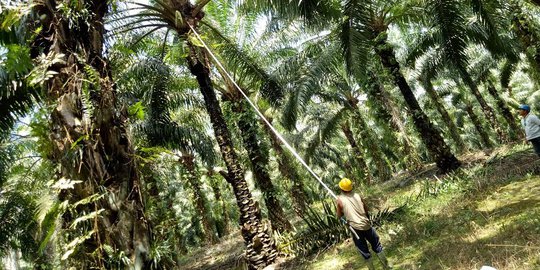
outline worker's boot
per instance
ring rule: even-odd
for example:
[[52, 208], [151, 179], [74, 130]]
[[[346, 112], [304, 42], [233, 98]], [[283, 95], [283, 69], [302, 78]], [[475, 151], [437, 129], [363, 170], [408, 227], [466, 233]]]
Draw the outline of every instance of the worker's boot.
[[382, 264], [383, 264], [385, 270], [386, 269], [392, 269], [392, 264], [391, 266], [387, 259], [384, 251], [379, 252], [381, 253], [377, 253], [377, 255]]
[[371, 257], [367, 259], [365, 259], [365, 262], [369, 270], [375, 270], [375, 267], [373, 263], [373, 258]]

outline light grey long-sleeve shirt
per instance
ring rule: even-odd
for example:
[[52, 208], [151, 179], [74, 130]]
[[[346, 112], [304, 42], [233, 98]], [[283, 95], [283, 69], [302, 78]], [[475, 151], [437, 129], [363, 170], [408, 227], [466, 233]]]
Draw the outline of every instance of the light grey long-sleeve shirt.
[[528, 140], [529, 140], [540, 137], [540, 119], [535, 115], [529, 113], [528, 115], [521, 119], [521, 123], [525, 130], [526, 138]]

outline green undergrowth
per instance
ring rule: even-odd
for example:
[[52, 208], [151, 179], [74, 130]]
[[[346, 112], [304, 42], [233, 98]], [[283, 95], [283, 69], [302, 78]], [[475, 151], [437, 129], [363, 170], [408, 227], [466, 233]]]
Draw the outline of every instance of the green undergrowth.
[[[540, 175], [540, 162], [537, 157], [521, 146], [499, 150], [486, 157], [486, 159], [452, 175], [420, 179], [404, 187], [374, 190], [370, 194], [370, 201], [380, 203], [379, 207], [395, 207], [405, 205], [404, 210], [390, 222], [386, 222], [377, 228], [383, 244], [395, 269], [479, 269], [484, 265], [491, 266], [497, 269], [540, 269]], [[322, 270], [345, 269], [364, 269], [363, 261], [351, 241], [347, 240], [331, 248], [307, 258], [298, 259], [286, 269], [309, 269]]]
[[[526, 146], [518, 145], [513, 147], [505, 146], [489, 153], [474, 153], [465, 159], [464, 169], [450, 175], [442, 176], [429, 172], [422, 172], [422, 178], [397, 179], [392, 182], [360, 189], [375, 213], [389, 211], [392, 216], [382, 216], [377, 230], [394, 269], [480, 269], [484, 264], [500, 270], [527, 270], [540, 269], [540, 161]], [[313, 204], [313, 210], [320, 216], [315, 219], [315, 234], [298, 233], [288, 236], [276, 236], [280, 249], [287, 257], [282, 259], [278, 269], [334, 270], [343, 269], [367, 269], [360, 255], [347, 235], [341, 236], [343, 228], [337, 223], [328, 207], [333, 204], [329, 201]], [[203, 248], [195, 252], [180, 264], [180, 269], [245, 269], [242, 260], [243, 243], [238, 235], [216, 246]], [[311, 238], [316, 239], [317, 249], [301, 243]], [[301, 221], [296, 224], [298, 232], [302, 232], [308, 225]], [[375, 259], [377, 269], [383, 268]]]

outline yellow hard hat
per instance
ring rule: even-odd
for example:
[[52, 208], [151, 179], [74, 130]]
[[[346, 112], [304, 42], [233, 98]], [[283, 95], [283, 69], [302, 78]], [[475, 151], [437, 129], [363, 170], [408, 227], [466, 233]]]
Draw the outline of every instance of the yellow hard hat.
[[352, 182], [351, 180], [347, 178], [343, 178], [339, 183], [339, 187], [344, 191], [348, 192], [352, 190]]

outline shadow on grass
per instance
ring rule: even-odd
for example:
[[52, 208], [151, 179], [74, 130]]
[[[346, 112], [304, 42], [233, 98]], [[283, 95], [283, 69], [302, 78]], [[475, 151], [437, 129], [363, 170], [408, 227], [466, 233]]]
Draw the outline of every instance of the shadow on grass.
[[[489, 186], [480, 193], [465, 193], [450, 200], [444, 208], [434, 215], [424, 215], [413, 213], [403, 218], [400, 223], [405, 225], [401, 233], [387, 245], [398, 269], [479, 269], [483, 265], [489, 265], [501, 269], [540, 269], [540, 235], [540, 178], [536, 177], [530, 179], [509, 183], [499, 182], [495, 185]], [[400, 262], [397, 258], [404, 258]]]
[[[443, 196], [428, 196], [427, 203], [421, 199], [418, 203], [424, 207], [433, 207], [438, 209], [422, 209], [418, 211], [409, 211], [392, 224], [401, 227], [398, 234], [383, 243], [397, 269], [478, 269], [483, 265], [490, 265], [500, 269], [539, 269], [540, 249], [534, 247], [540, 247], [540, 225], [538, 219], [540, 215], [540, 178], [526, 179], [526, 175], [537, 174], [540, 170], [540, 163], [537, 157], [524, 150], [508, 156], [497, 156], [474, 168], [469, 167], [477, 176], [468, 183], [461, 182], [459, 188]], [[344, 243], [323, 255], [298, 258], [287, 261], [285, 269], [363, 269], [363, 261], [352, 245]], [[399, 194], [394, 187], [389, 187], [389, 192]]]

